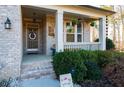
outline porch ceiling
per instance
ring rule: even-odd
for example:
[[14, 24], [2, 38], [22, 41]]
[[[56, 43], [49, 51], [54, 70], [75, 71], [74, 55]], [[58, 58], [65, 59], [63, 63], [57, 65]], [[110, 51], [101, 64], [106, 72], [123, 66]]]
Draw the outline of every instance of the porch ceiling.
[[31, 7], [33, 6], [22, 6], [22, 16], [26, 18], [33, 18], [34, 16], [34, 12], [35, 14], [35, 18], [40, 19], [43, 15], [47, 14], [51, 14], [54, 13], [54, 12], [46, 9], [34, 7], [35, 6]]
[[98, 17], [94, 17], [81, 14], [83, 15], [80, 14], [77, 14], [68, 12], [64, 12], [64, 17], [67, 18], [65, 17], [70, 18], [72, 17], [77, 18], [81, 18], [79, 19], [90, 21], [94, 20], [98, 20], [99, 18]]

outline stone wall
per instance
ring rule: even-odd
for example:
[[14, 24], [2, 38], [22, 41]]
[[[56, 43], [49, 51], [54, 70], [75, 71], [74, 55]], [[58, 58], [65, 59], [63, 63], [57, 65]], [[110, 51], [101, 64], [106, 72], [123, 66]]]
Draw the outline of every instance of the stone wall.
[[84, 26], [83, 37], [83, 42], [90, 42], [90, 24], [86, 22], [84, 22]]
[[[21, 36], [22, 34], [21, 27], [22, 29], [21, 24], [21, 15], [20, 6], [10, 5], [0, 5], [0, 79], [6, 79], [10, 77], [13, 77], [14, 78], [19, 76], [20, 74], [20, 67], [22, 56], [22, 36]], [[4, 26], [4, 22], [6, 21], [7, 17], [9, 18], [12, 24], [12, 25], [11, 29], [5, 29]]]
[[51, 27], [54, 31], [55, 34], [55, 19], [54, 15], [50, 16], [51, 15], [47, 15], [47, 42], [46, 40], [47, 44], [47, 51], [46, 49], [47, 53], [45, 54], [50, 55], [52, 55], [51, 47], [54, 47], [52, 46], [56, 44], [56, 40], [55, 36], [50, 36], [49, 33], [49, 27]]

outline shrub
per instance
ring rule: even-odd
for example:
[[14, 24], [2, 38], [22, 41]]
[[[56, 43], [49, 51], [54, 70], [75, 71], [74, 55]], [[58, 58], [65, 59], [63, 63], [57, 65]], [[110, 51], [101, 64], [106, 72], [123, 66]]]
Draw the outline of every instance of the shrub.
[[[111, 39], [107, 38], [106, 39], [106, 50], [110, 50], [115, 49], [115, 45]], [[99, 42], [99, 39], [96, 39], [95, 42]]]
[[113, 57], [111, 56], [113, 56], [111, 51], [91, 51], [85, 50], [81, 50], [80, 53], [81, 57], [84, 63], [85, 62], [93, 62], [97, 63], [100, 67], [103, 67], [107, 64], [113, 61]]
[[82, 59], [79, 53], [80, 52], [65, 51], [67, 52], [63, 52], [55, 54], [53, 58], [53, 66], [57, 77], [59, 77], [59, 75], [63, 74], [70, 73], [70, 70], [73, 68], [75, 71], [73, 75], [72, 76], [74, 82], [78, 82], [83, 81], [85, 76], [86, 76], [86, 72], [87, 68], [86, 67], [82, 61]]
[[85, 62], [85, 64], [87, 68], [87, 74], [86, 79], [91, 80], [99, 80], [101, 78], [102, 74], [101, 70], [98, 65], [94, 62], [92, 62], [88, 61], [90, 62]]
[[107, 64], [111, 62], [113, 62], [113, 55], [111, 51], [90, 51], [84, 50], [76, 51], [78, 50], [74, 51], [69, 51], [69, 50], [67, 51], [58, 53], [53, 56], [53, 65], [55, 72], [58, 78], [60, 76], [58, 75], [69, 73], [72, 71], [73, 68], [74, 71], [72, 75], [73, 81], [77, 83], [80, 82], [81, 82], [86, 79], [95, 80], [100, 79], [101, 77], [101, 69]]
[[88, 61], [92, 62], [96, 62], [97, 60], [97, 53], [96, 55], [95, 51], [82, 50], [80, 51], [79, 51], [82, 59], [84, 63], [85, 62], [90, 62]]
[[119, 61], [120, 60], [124, 60], [124, 52], [120, 52], [116, 51], [112, 53], [114, 59]]
[[101, 78], [101, 71], [98, 65], [97, 64], [98, 59], [97, 61], [98, 56], [97, 51], [91, 51], [84, 50], [80, 51], [80, 53], [81, 57], [87, 68], [87, 75], [85, 79], [96, 80]]
[[99, 51], [95, 52], [97, 53], [97, 64], [101, 67], [103, 67], [107, 65], [105, 64], [110, 64], [108, 63], [113, 62], [112, 52], [110, 51]]

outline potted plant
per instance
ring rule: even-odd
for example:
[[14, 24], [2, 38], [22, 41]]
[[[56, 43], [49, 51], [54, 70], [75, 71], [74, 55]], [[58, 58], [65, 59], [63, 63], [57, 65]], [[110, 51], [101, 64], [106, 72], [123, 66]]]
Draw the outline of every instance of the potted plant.
[[69, 27], [67, 30], [69, 33], [73, 32], [73, 28], [74, 27], [70, 26]]
[[79, 23], [79, 19], [75, 18], [72, 18], [72, 24], [73, 26]]
[[90, 26], [94, 27], [95, 26], [95, 22], [93, 20], [90, 24]]

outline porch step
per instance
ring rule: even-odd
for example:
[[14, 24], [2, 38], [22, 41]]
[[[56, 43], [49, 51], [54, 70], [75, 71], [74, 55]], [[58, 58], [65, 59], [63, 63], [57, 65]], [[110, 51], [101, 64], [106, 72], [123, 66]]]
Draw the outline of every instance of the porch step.
[[21, 79], [31, 79], [44, 78], [49, 77], [56, 78], [55, 75], [53, 68], [53, 66], [50, 60], [46, 61], [36, 62], [27, 63], [23, 63], [21, 67]]

